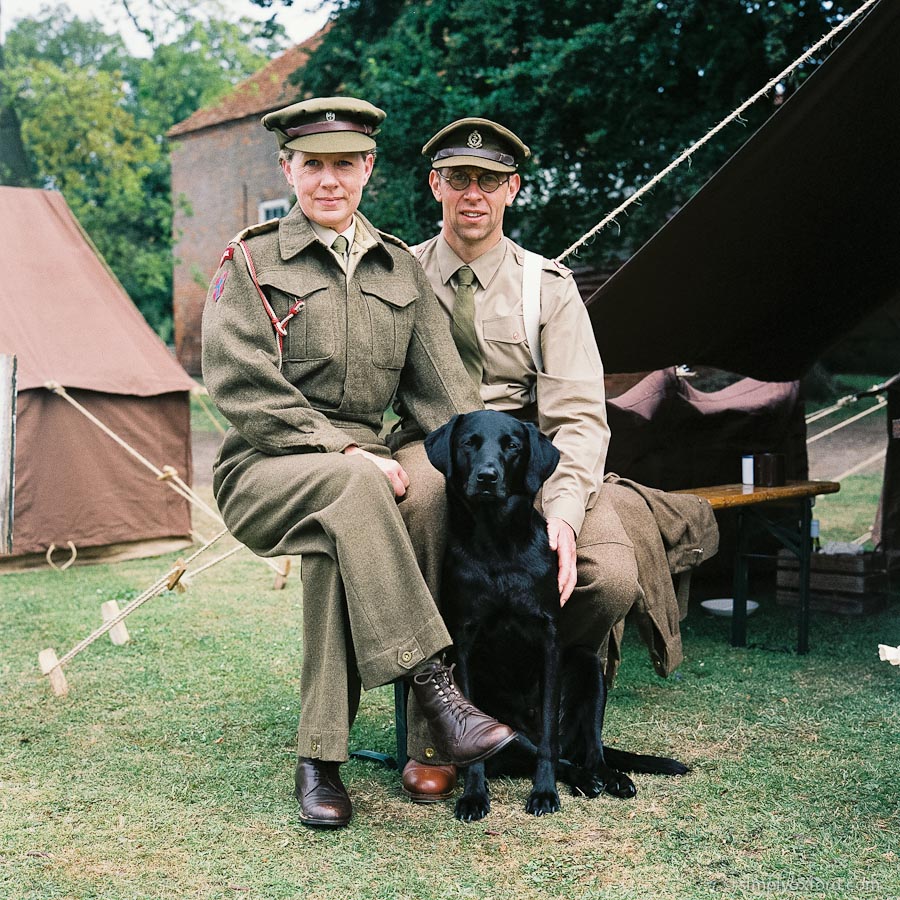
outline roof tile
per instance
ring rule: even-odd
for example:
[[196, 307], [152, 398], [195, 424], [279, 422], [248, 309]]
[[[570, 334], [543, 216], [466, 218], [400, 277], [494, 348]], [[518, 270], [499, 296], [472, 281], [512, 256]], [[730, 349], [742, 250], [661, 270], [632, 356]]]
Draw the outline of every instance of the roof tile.
[[171, 127], [167, 133], [167, 137], [177, 137], [213, 126], [254, 116], [282, 107], [301, 98], [303, 85], [289, 83], [289, 77], [306, 63], [311, 52], [318, 47], [327, 29], [327, 25], [306, 41], [288, 50], [252, 76], [239, 84], [215, 104], [197, 110], [189, 117]]

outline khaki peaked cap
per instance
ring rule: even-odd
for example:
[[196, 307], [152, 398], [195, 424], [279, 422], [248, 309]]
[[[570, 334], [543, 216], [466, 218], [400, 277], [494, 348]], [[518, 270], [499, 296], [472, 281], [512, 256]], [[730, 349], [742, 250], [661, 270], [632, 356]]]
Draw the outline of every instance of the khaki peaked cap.
[[276, 135], [280, 149], [288, 149], [316, 153], [335, 153], [366, 152], [374, 149], [376, 145], [374, 138], [386, 116], [384, 111], [365, 101], [351, 97], [324, 97], [305, 100], [266, 114], [262, 119], [262, 124]]
[[531, 150], [512, 131], [490, 120], [477, 117], [468, 117], [453, 122], [442, 129], [427, 142], [422, 149], [423, 155], [430, 157], [434, 168], [465, 166], [474, 166], [497, 172], [515, 172], [520, 164], [531, 156]]

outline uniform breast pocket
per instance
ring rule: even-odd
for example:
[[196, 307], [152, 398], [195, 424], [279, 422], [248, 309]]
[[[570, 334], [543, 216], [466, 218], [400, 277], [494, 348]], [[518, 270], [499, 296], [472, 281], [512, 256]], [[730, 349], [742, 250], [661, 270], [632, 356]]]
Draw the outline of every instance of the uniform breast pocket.
[[534, 368], [525, 338], [524, 318], [520, 315], [514, 315], [485, 319], [482, 324], [482, 333], [485, 349], [486, 372], [490, 372], [492, 382], [505, 381], [514, 384], [521, 383], [524, 372]]
[[308, 361], [329, 359], [334, 355], [336, 326], [333, 294], [328, 290], [329, 284], [323, 280], [307, 278], [278, 270], [259, 272], [258, 278], [277, 316], [282, 320], [293, 307], [297, 310], [286, 325], [287, 333], [283, 353], [285, 361]]
[[362, 297], [366, 306], [370, 328], [373, 365], [379, 368], [400, 369], [404, 365], [415, 320], [415, 301], [418, 295], [413, 285], [370, 283], [361, 284]]

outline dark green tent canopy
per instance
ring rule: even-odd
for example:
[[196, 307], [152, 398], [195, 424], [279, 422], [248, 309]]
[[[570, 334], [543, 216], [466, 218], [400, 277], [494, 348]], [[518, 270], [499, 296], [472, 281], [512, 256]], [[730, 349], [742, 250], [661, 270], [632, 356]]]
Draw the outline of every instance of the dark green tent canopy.
[[795, 93], [665, 226], [587, 301], [605, 369], [612, 373], [649, 371], [680, 363], [710, 366], [771, 381], [798, 379], [819, 356], [868, 314], [900, 294], [900, 1], [881, 0]]

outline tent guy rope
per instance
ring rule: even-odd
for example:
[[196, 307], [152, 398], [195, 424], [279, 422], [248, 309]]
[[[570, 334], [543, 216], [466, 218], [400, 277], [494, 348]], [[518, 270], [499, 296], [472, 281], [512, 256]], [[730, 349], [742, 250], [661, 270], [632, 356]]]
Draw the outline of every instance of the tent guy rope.
[[161, 481], [167, 481], [175, 491], [215, 520], [221, 522], [220, 518], [179, 476], [176, 469], [170, 466], [165, 466], [161, 469], [148, 460], [138, 451], [126, 442], [70, 395], [62, 385], [53, 381], [49, 381], [44, 384], [45, 388], [63, 399], [87, 418], [128, 453], [156, 475], [157, 479]]
[[[219, 525], [225, 524], [220, 515], [215, 511], [181, 479], [174, 467], [166, 465], [161, 469], [155, 465], [113, 431], [71, 396], [62, 385], [53, 381], [46, 381], [44, 387], [66, 401], [100, 429], [128, 453], [156, 475], [158, 481], [166, 483], [178, 494], [205, 513]], [[287, 563], [283, 569], [270, 559], [259, 558], [276, 573], [276, 584], [282, 587], [290, 569]]]
[[561, 262], [598, 233], [631, 205], [635, 203], [671, 172], [689, 158], [726, 126], [740, 117], [743, 112], [808, 60], [822, 47], [880, 0], [867, 0], [856, 11], [849, 15], [805, 52], [780, 72], [709, 131], [706, 135], [686, 149], [673, 161], [604, 218], [581, 238], [555, 258], [554, 262]]
[[878, 402], [870, 408], [847, 419], [808, 438], [807, 439], [807, 446], [834, 433], [839, 430], [883, 408], [887, 405], [887, 400], [883, 397], [879, 397]]
[[225, 434], [225, 429], [213, 413], [210, 407], [209, 395], [207, 389], [199, 387], [190, 393], [197, 399], [198, 403], [205, 414], [216, 429], [221, 434]]
[[[141, 605], [166, 590], [174, 590], [186, 573], [188, 565], [202, 553], [228, 533], [227, 529], [223, 529], [192, 554], [186, 561], [180, 559], [163, 575], [148, 588], [126, 605], [121, 611], [105, 620], [103, 624], [91, 633], [60, 658], [57, 659], [55, 652], [51, 647], [39, 652], [39, 663], [42, 674], [47, 675], [54, 693], [59, 696], [68, 693], [68, 686], [62, 668], [77, 655], [119, 624]], [[192, 575], [199, 574], [200, 569]], [[235, 549], [242, 549], [242, 545]]]

